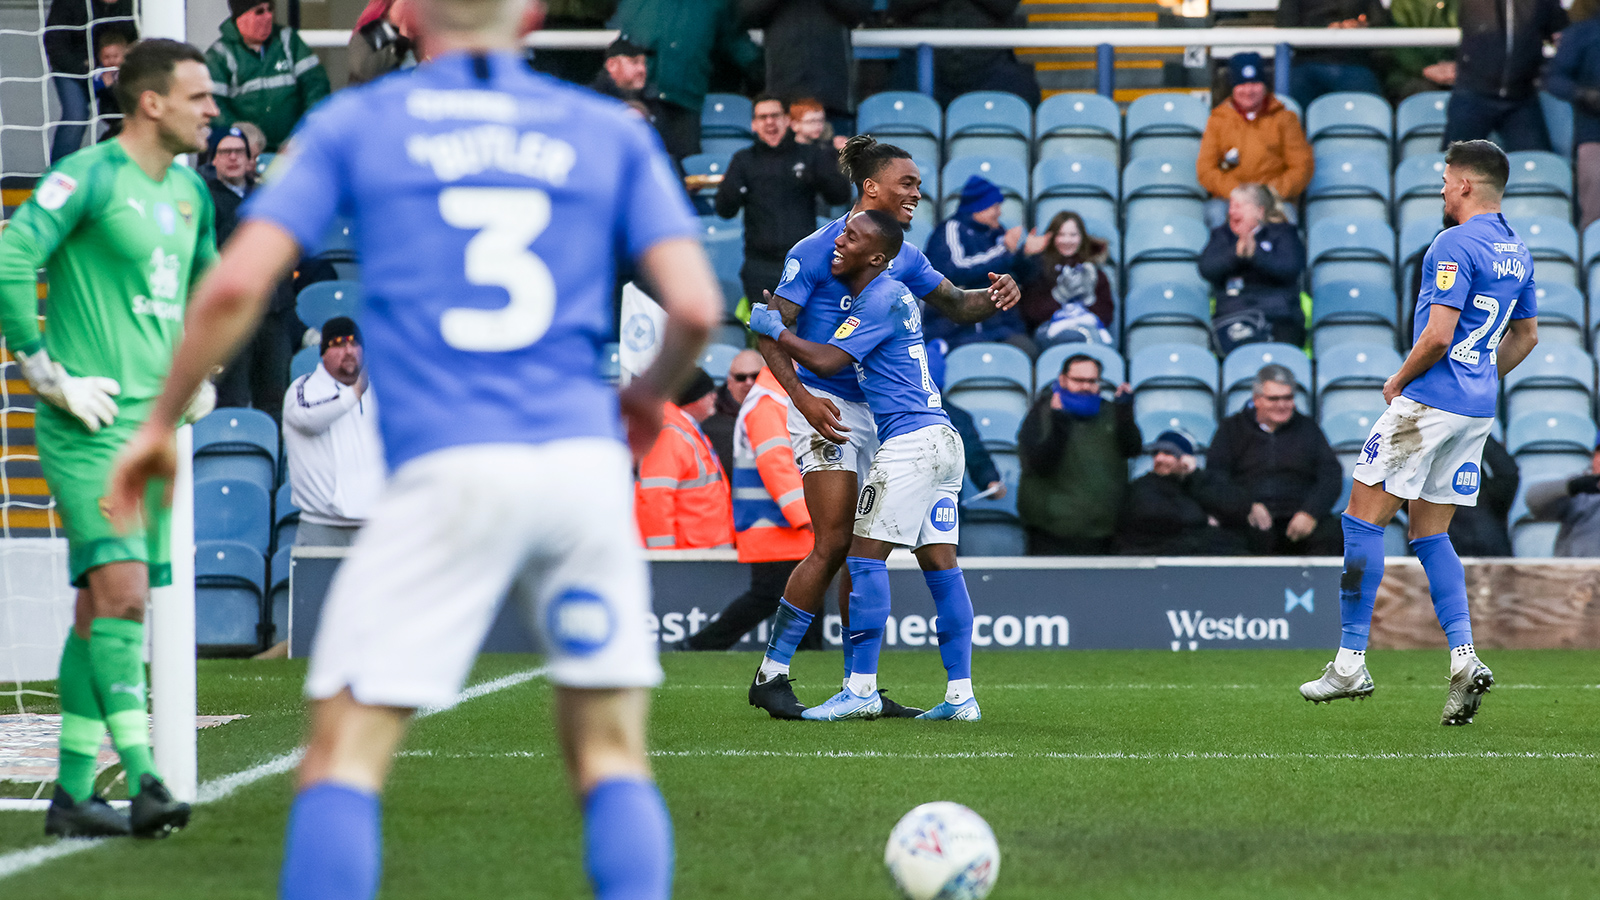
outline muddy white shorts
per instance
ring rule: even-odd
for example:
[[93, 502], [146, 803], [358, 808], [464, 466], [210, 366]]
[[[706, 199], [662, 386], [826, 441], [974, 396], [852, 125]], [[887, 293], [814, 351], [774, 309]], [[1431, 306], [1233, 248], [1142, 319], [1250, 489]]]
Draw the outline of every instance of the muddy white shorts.
[[863, 482], [879, 445], [875, 423], [867, 403], [844, 400], [825, 390], [807, 386], [814, 396], [831, 400], [839, 411], [841, 423], [850, 429], [846, 434], [847, 444], [834, 444], [816, 431], [794, 405], [790, 405], [787, 421], [794, 457], [802, 476], [817, 471], [852, 471], [858, 474], [858, 484]]
[[1420, 499], [1439, 504], [1475, 507], [1480, 489], [1482, 448], [1494, 422], [1493, 418], [1467, 417], [1425, 405], [1405, 397], [1398, 397], [1377, 420], [1362, 450], [1352, 477], [1364, 484], [1380, 487], [1393, 496], [1408, 500]]
[[651, 609], [648, 577], [634, 522], [630, 454], [614, 440], [584, 437], [537, 445], [491, 444], [456, 447], [432, 452], [405, 464], [397, 472], [334, 579], [313, 647], [306, 692], [312, 698], [327, 698], [347, 687], [362, 704], [410, 707], [446, 705], [459, 692], [503, 599], [516, 604], [546, 653], [552, 683], [581, 688], [648, 687], [663, 678], [647, 619]]
[[956, 544], [960, 541], [957, 503], [966, 463], [961, 436], [951, 427], [943, 424], [930, 426], [889, 439], [878, 449], [859, 495], [853, 534], [915, 549], [930, 544]]

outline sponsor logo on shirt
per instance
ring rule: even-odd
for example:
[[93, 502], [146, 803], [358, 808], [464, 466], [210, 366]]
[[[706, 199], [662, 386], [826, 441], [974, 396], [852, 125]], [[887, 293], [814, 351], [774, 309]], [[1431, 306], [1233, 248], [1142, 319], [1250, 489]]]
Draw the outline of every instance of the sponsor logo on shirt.
[[1455, 492], [1462, 495], [1470, 495], [1478, 491], [1480, 479], [1480, 470], [1476, 464], [1469, 462], [1462, 465], [1455, 474], [1452, 486]]
[[413, 135], [406, 142], [407, 155], [413, 162], [431, 167], [436, 177], [447, 182], [493, 170], [534, 178], [558, 186], [564, 185], [577, 157], [574, 147], [565, 141], [537, 132], [518, 133], [515, 129], [502, 125], [482, 125], [434, 135]]
[[1519, 257], [1510, 259], [1494, 261], [1493, 268], [1497, 276], [1502, 278], [1512, 277], [1520, 281], [1524, 278], [1526, 271], [1522, 261]]
[[780, 288], [790, 283], [799, 273], [801, 266], [800, 260], [790, 257], [786, 261], [780, 282], [778, 286]]
[[157, 299], [174, 300], [178, 295], [178, 274], [180, 259], [176, 254], [168, 254], [158, 246], [153, 252], [151, 258], [151, 270], [148, 281], [151, 292]]
[[62, 207], [76, 189], [78, 182], [74, 179], [62, 173], [56, 172], [49, 175], [36, 191], [34, 199], [41, 208], [48, 210], [56, 210]]
[[133, 299], [132, 305], [133, 311], [136, 315], [147, 315], [168, 321], [179, 322], [183, 320], [184, 310], [179, 304], [154, 300], [137, 294]]
[[510, 94], [492, 91], [472, 90], [414, 90], [407, 95], [406, 102], [407, 113], [414, 117], [427, 121], [437, 121], [445, 119], [469, 119], [508, 123], [514, 120], [517, 114], [517, 100]]
[[850, 316], [839, 326], [834, 335], [834, 339], [844, 339], [854, 332], [861, 323], [861, 321], [858, 317]]
[[1440, 261], [1436, 265], [1436, 285], [1438, 290], [1449, 291], [1455, 282], [1458, 267], [1456, 263]]
[[1494, 252], [1505, 253], [1518, 253], [1521, 249], [1521, 245], [1515, 243], [1495, 242], [1491, 245]]

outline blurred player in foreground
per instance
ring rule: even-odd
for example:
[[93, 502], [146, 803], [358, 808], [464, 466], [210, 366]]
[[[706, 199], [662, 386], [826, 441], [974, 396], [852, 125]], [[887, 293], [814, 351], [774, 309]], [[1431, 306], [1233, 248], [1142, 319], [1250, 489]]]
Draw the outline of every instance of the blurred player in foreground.
[[1469, 725], [1495, 678], [1474, 652], [1464, 570], [1446, 531], [1457, 506], [1475, 506], [1480, 488], [1482, 447], [1494, 423], [1499, 380], [1515, 368], [1537, 344], [1537, 305], [1531, 255], [1499, 210], [1510, 167], [1504, 151], [1486, 140], [1453, 143], [1447, 152], [1442, 191], [1446, 216], [1459, 224], [1439, 234], [1425, 255], [1414, 320], [1415, 343], [1402, 367], [1382, 388], [1388, 408], [1375, 424], [1354, 471], [1355, 485], [1343, 519], [1345, 566], [1341, 582], [1342, 636], [1338, 653], [1319, 679], [1301, 685], [1301, 695], [1314, 702], [1370, 696], [1375, 687], [1364, 660], [1377, 589], [1384, 571], [1384, 528], [1403, 504], [1409, 502], [1409, 540], [1427, 575], [1435, 610], [1450, 645], [1450, 684], [1441, 720], [1442, 725]]
[[[0, 329], [31, 388], [41, 398], [35, 422], [41, 466], [68, 538], [70, 576], [79, 593], [58, 676], [62, 715], [58, 785], [46, 819], [46, 833], [67, 837], [129, 834], [157, 837], [188, 823], [190, 806], [173, 800], [154, 769], [146, 707], [143, 622], [150, 587], [171, 584], [169, 511], [156, 484], [145, 519], [127, 533], [116, 533], [104, 512], [105, 487], [115, 456], [151, 413], [180, 336], [191, 283], [216, 260], [211, 199], [203, 180], [173, 159], [205, 148], [208, 120], [217, 113], [203, 54], [185, 43], [155, 39], [137, 43], [125, 57], [115, 88], [128, 115], [121, 136], [67, 156], [47, 173], [0, 237]], [[107, 728], [122, 760], [132, 801], [127, 818], [93, 793], [96, 759]], [[210, 411], [215, 393], [197, 377], [171, 411], [191, 421]], [[48, 336], [40, 338], [36, 269], [49, 269]]]
[[957, 566], [958, 521], [957, 502], [966, 461], [960, 438], [950, 421], [929, 371], [918, 304], [908, 287], [884, 273], [900, 251], [905, 233], [895, 217], [875, 209], [853, 214], [837, 239], [830, 271], [854, 297], [850, 312], [825, 344], [809, 341], [786, 329], [780, 314], [760, 304], [753, 310], [749, 327], [770, 339], [810, 371], [825, 378], [850, 368], [858, 375], [881, 441], [860, 494], [847, 563], [854, 588], [849, 599], [852, 670], [844, 689], [825, 703], [805, 710], [802, 718], [817, 720], [873, 718], [883, 713], [876, 677], [884, 630], [892, 607], [886, 559], [895, 545], [913, 548], [936, 604], [938, 644], [949, 680], [945, 700], [917, 718], [977, 721], [981, 715], [971, 684], [972, 607], [961, 570]]
[[[538, 25], [544, 8], [531, 0], [415, 0], [416, 29], [428, 61], [414, 71], [340, 93], [309, 116], [195, 299], [165, 393], [113, 478], [116, 509], [129, 516], [149, 480], [172, 473], [176, 414], [205, 371], [228, 358], [256, 327], [266, 294], [341, 213], [352, 217], [366, 284], [362, 319], [372, 383], [387, 403], [381, 429], [392, 479], [331, 588], [313, 649], [306, 690], [313, 701], [311, 734], [289, 822], [279, 895], [286, 898], [371, 898], [380, 873], [378, 796], [413, 709], [452, 703], [504, 596], [519, 604], [547, 648], [560, 744], [585, 820], [586, 868], [598, 898], [653, 900], [671, 895], [671, 823], [648, 766], [645, 742], [647, 690], [662, 678], [647, 620], [649, 584], [633, 521], [629, 448], [642, 455], [660, 430], [663, 404], [689, 372], [721, 309], [720, 293], [695, 237], [697, 224], [654, 133], [622, 105], [530, 71], [519, 52], [519, 38]], [[612, 331], [610, 300], [618, 264], [633, 261], [668, 314], [660, 356], [620, 397], [629, 445], [622, 440], [617, 394], [595, 374], [599, 346]]]

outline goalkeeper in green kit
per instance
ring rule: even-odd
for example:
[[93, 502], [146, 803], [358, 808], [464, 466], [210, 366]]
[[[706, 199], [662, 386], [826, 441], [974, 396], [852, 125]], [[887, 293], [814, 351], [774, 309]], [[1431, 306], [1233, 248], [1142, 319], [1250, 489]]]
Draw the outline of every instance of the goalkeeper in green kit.
[[[209, 120], [217, 114], [205, 58], [194, 46], [151, 38], [129, 49], [114, 88], [127, 119], [120, 137], [72, 154], [52, 167], [0, 234], [0, 332], [38, 398], [35, 426], [41, 466], [68, 538], [70, 577], [79, 594], [60, 666], [59, 689], [62, 718], [58, 783], [46, 820], [46, 833], [65, 837], [133, 835], [157, 837], [188, 824], [189, 805], [174, 800], [154, 769], [149, 738], [143, 658], [143, 619], [150, 587], [170, 584], [169, 509], [162, 484], [147, 497], [143, 528], [130, 534], [113, 530], [101, 506], [114, 457], [147, 416], [159, 393], [181, 335], [189, 288], [216, 258], [212, 205], [204, 181], [173, 159], [205, 147]], [[124, 767], [132, 803], [126, 818], [93, 792], [99, 744], [108, 728]], [[49, 271], [48, 328], [42, 337], [37, 319], [36, 269]], [[208, 384], [189, 406], [189, 421], [209, 411], [215, 400]]]

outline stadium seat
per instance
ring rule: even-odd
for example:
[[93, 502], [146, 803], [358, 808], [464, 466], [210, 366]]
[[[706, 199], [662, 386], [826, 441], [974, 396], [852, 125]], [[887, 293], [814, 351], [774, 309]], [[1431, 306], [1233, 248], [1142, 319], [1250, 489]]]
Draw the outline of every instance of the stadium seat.
[[195, 632], [197, 645], [206, 648], [259, 646], [266, 578], [266, 565], [262, 553], [250, 546], [233, 541], [218, 540], [197, 542], [195, 557]]
[[1523, 414], [1512, 420], [1506, 431], [1506, 448], [1514, 457], [1526, 453], [1574, 453], [1586, 455], [1593, 453], [1596, 441], [1596, 424], [1590, 417], [1567, 412], [1542, 412], [1536, 411]]
[[224, 540], [241, 542], [264, 554], [269, 549], [273, 522], [270, 496], [258, 485], [245, 480], [220, 478], [197, 481], [194, 486], [196, 540]]
[[1574, 113], [1570, 103], [1554, 96], [1547, 91], [1541, 91], [1539, 97], [1553, 151], [1558, 156], [1566, 160], [1572, 160], [1574, 151]]
[[1151, 218], [1166, 220], [1179, 216], [1185, 216], [1203, 222], [1205, 202], [1210, 196], [1199, 184], [1195, 165], [1192, 160], [1147, 157], [1131, 160], [1122, 172], [1122, 191], [1124, 220], [1132, 231], [1133, 223]]
[[1313, 292], [1323, 284], [1335, 281], [1361, 281], [1390, 284], [1394, 279], [1395, 234], [1383, 220], [1364, 219], [1327, 219], [1309, 229], [1308, 254]]
[[1555, 282], [1549, 283], [1539, 282], [1536, 277], [1536, 298], [1538, 309], [1538, 333], [1540, 344], [1568, 344], [1584, 348], [1587, 323], [1584, 297], [1575, 286]]
[[942, 156], [943, 115], [937, 103], [930, 97], [919, 93], [904, 91], [889, 91], [872, 95], [861, 101], [857, 110], [856, 126], [858, 133], [870, 134], [882, 141], [901, 147], [915, 159], [932, 161], [932, 172], [937, 172]]
[[1565, 481], [1573, 477], [1590, 471], [1592, 454], [1569, 451], [1554, 451], [1550, 452], [1525, 452], [1516, 456], [1519, 479], [1518, 489], [1512, 504], [1508, 519], [1513, 525], [1534, 520], [1525, 502], [1528, 489], [1534, 485], [1554, 481]]
[[743, 294], [743, 289], [739, 274], [743, 265], [744, 251], [744, 241], [742, 225], [736, 221], [708, 217], [702, 220], [701, 243], [723, 290], [726, 315], [731, 316]]
[[1135, 398], [1135, 421], [1147, 450], [1161, 432], [1168, 430], [1179, 431], [1193, 438], [1197, 451], [1202, 452], [1208, 448], [1218, 426], [1218, 422], [1214, 409], [1181, 405], [1167, 406], [1165, 402], [1173, 396], [1164, 392]]
[[729, 368], [734, 357], [742, 351], [743, 347], [720, 344], [708, 344], [702, 353], [698, 361], [699, 367], [712, 377], [719, 385], [726, 382], [728, 375]]
[[615, 342], [609, 342], [602, 345], [598, 357], [598, 370], [600, 377], [608, 383], [614, 385], [619, 384], [621, 375], [620, 354], [620, 345]]
[[941, 218], [952, 216], [957, 208], [962, 187], [971, 175], [979, 175], [992, 182], [1002, 190], [1004, 197], [1001, 220], [1006, 228], [1027, 224], [1028, 173], [1026, 165], [1010, 158], [998, 157], [963, 157], [950, 160], [944, 167], [941, 176], [943, 199], [940, 205]]
[[297, 351], [291, 359], [290, 372], [291, 380], [295, 379], [313, 372], [320, 362], [320, 348], [314, 345], [305, 347]]
[[739, 94], [707, 94], [701, 115], [701, 149], [703, 154], [715, 154], [727, 156], [749, 145], [754, 139], [750, 126], [752, 118], [752, 102]]
[[292, 546], [297, 530], [301, 511], [292, 499], [292, 486], [286, 482], [278, 488], [274, 495], [273, 516], [273, 530], [271, 547], [276, 551]]
[[1436, 236], [1443, 230], [1442, 221], [1417, 220], [1407, 225], [1399, 236], [1400, 290], [1407, 307], [1413, 309], [1420, 285], [1416, 280], [1420, 275], [1420, 263]]
[[1331, 282], [1324, 285], [1313, 295], [1311, 333], [1312, 350], [1319, 356], [1327, 349], [1340, 344], [1359, 343], [1395, 345], [1398, 322], [1398, 307], [1395, 293], [1388, 284], [1352, 282]]
[[290, 548], [286, 546], [275, 552], [271, 559], [268, 596], [265, 606], [266, 616], [263, 622], [264, 642], [268, 646], [287, 639], [289, 635], [289, 621], [290, 579], [292, 563]]
[[[924, 158], [913, 158], [913, 162], [916, 166], [922, 179], [920, 187], [922, 198], [913, 213], [912, 229], [922, 226], [930, 233], [938, 218], [938, 205], [940, 174], [939, 166], [933, 160]], [[925, 241], [915, 242], [918, 247], [925, 247]]]
[[1124, 346], [1130, 357], [1146, 346], [1163, 343], [1187, 343], [1209, 348], [1211, 340], [1210, 317], [1210, 301], [1205, 291], [1192, 282], [1166, 282], [1142, 285], [1129, 291], [1124, 304]]
[[296, 298], [296, 312], [301, 322], [309, 328], [320, 329], [327, 320], [336, 316], [357, 318], [362, 298], [362, 288], [358, 282], [333, 280], [314, 283], [301, 290]]
[[[906, 232], [905, 240], [920, 249], [926, 248], [928, 241], [932, 234], [933, 226], [931, 222], [915, 217]], [[930, 209], [930, 204], [925, 202], [918, 207], [919, 211]]]
[[1012, 410], [1000, 409], [980, 409], [969, 410], [986, 449], [997, 450], [1016, 451], [1017, 437], [1023, 417], [1016, 414]]
[[1578, 286], [1580, 259], [1578, 233], [1568, 220], [1546, 216], [1522, 218], [1507, 218], [1508, 222], [1527, 247], [1535, 263], [1534, 281], [1539, 284], [1557, 283]]
[[279, 447], [278, 426], [268, 414], [254, 409], [224, 407], [218, 409], [194, 424], [194, 476], [197, 481], [209, 478], [233, 478], [251, 481], [269, 493], [275, 486]]
[[1079, 354], [1094, 356], [1101, 364], [1101, 388], [1113, 390], [1127, 380], [1126, 365], [1123, 357], [1113, 348], [1097, 344], [1079, 343], [1053, 345], [1040, 352], [1035, 369], [1034, 392], [1038, 392], [1057, 381], [1066, 359]]
[[1390, 145], [1393, 134], [1393, 114], [1388, 102], [1378, 95], [1358, 92], [1337, 92], [1320, 96], [1309, 105], [1305, 122], [1307, 137], [1317, 158], [1329, 155], [1361, 155], [1369, 159], [1381, 159], [1383, 172], [1390, 168]]
[[1393, 194], [1395, 206], [1395, 225], [1402, 233], [1415, 222], [1424, 222], [1440, 228], [1443, 219], [1442, 176], [1444, 168], [1443, 153], [1431, 153], [1411, 157], [1401, 162], [1395, 170]]
[[1058, 156], [1101, 158], [1119, 168], [1121, 163], [1122, 113], [1111, 99], [1096, 94], [1082, 93], [1061, 93], [1045, 99], [1035, 111], [1036, 158], [1042, 160]]
[[975, 496], [988, 486], [973, 484], [969, 478], [965, 478], [961, 499], [962, 517], [962, 527], [972, 520], [1009, 521], [1018, 521], [1017, 502], [1018, 487], [1020, 480], [1020, 462], [1013, 450], [992, 450], [991, 457], [1001, 480], [1006, 486], [1006, 495], [1000, 498], [990, 497], [979, 499]]
[[1263, 366], [1274, 363], [1288, 367], [1296, 379], [1295, 404], [1301, 413], [1309, 415], [1311, 411], [1310, 393], [1313, 387], [1311, 362], [1300, 348], [1285, 343], [1264, 342], [1243, 345], [1236, 348], [1223, 360], [1221, 385], [1225, 396], [1224, 414], [1229, 415], [1240, 410], [1251, 397], [1254, 378]]
[[338, 217], [331, 223], [321, 242], [320, 246], [312, 256], [330, 262], [354, 262], [357, 258], [356, 246], [352, 221], [346, 218]]
[[[685, 176], [712, 176], [725, 174], [731, 158], [731, 154], [703, 152], [685, 157], [681, 164]], [[711, 202], [718, 190], [714, 186], [691, 192], [691, 195], [707, 203]]]
[[1071, 210], [1087, 220], [1114, 222], [1118, 219], [1118, 173], [1114, 164], [1099, 157], [1072, 157], [1060, 155], [1040, 160], [1033, 170], [1032, 184], [1033, 220], [1038, 229], [1043, 230], [1057, 213], [1064, 210]]
[[1513, 526], [1511, 540], [1514, 557], [1521, 558], [1543, 559], [1553, 557], [1555, 544], [1561, 523], [1553, 522], [1526, 521], [1517, 523]]
[[1401, 160], [1408, 160], [1414, 157], [1439, 153], [1446, 120], [1449, 97], [1449, 91], [1430, 91], [1413, 95], [1400, 102], [1395, 114], [1395, 139]]
[[973, 343], [956, 348], [946, 357], [945, 394], [950, 401], [967, 409], [986, 409], [1015, 413], [1019, 418], [1026, 413], [1031, 395], [1032, 365], [1026, 353], [1013, 345], [997, 343]]
[[1027, 537], [1024, 529], [1018, 522], [1001, 520], [971, 519], [964, 517], [961, 523], [959, 551], [960, 557], [1013, 557], [1026, 555]]
[[1318, 354], [1316, 369], [1316, 401], [1320, 417], [1329, 418], [1349, 410], [1381, 413], [1386, 406], [1381, 391], [1384, 382], [1400, 368], [1403, 360], [1392, 345], [1342, 344]]
[[1192, 285], [1204, 292], [1209, 286], [1199, 274], [1197, 261], [1209, 238], [1209, 232], [1201, 221], [1183, 216], [1178, 216], [1164, 221], [1152, 219], [1143, 220], [1136, 228], [1130, 227], [1124, 247], [1124, 283], [1130, 296], [1144, 286], [1171, 283]]
[[1389, 212], [1390, 180], [1388, 171], [1374, 167], [1370, 157], [1357, 154], [1330, 152], [1317, 157], [1312, 179], [1305, 193], [1305, 223], [1308, 228], [1327, 218], [1378, 218], [1387, 220]]
[[1515, 369], [1503, 381], [1506, 395], [1506, 421], [1514, 421], [1529, 412], [1546, 413], [1564, 412], [1590, 417], [1593, 412], [1592, 399], [1595, 387], [1594, 359], [1580, 348], [1558, 344], [1546, 345], [1541, 344]]
[[1323, 417], [1319, 423], [1331, 447], [1338, 453], [1346, 453], [1359, 451], [1369, 436], [1373, 426], [1382, 412], [1381, 399], [1380, 395], [1380, 404], [1376, 409], [1364, 411], [1360, 410], [1346, 410], [1331, 416]]
[[1033, 114], [1026, 101], [1013, 93], [993, 91], [977, 91], [958, 96], [946, 107], [944, 119], [945, 159], [954, 159], [967, 156], [1013, 159], [1025, 167], [1029, 164], [1033, 137]]
[[1148, 444], [1160, 430], [1170, 427], [1180, 428], [1195, 437], [1200, 444], [1208, 445], [1216, 424], [1217, 361], [1208, 348], [1187, 344], [1174, 343], [1148, 346], [1132, 356], [1130, 362], [1130, 380], [1135, 393], [1135, 414], [1143, 437]]
[[1588, 287], [1588, 297], [1600, 297], [1600, 219], [1585, 228], [1582, 237], [1584, 280]]
[[1508, 181], [1501, 205], [1501, 211], [1508, 219], [1544, 216], [1570, 221], [1572, 217], [1573, 167], [1570, 157], [1564, 158], [1545, 151], [1520, 151], [1509, 154], [1510, 168]]
[[1126, 158], [1130, 161], [1149, 157], [1174, 159], [1186, 162], [1192, 174], [1200, 143], [1210, 112], [1206, 103], [1187, 93], [1163, 92], [1141, 96], [1128, 105], [1124, 124], [1127, 148]]

